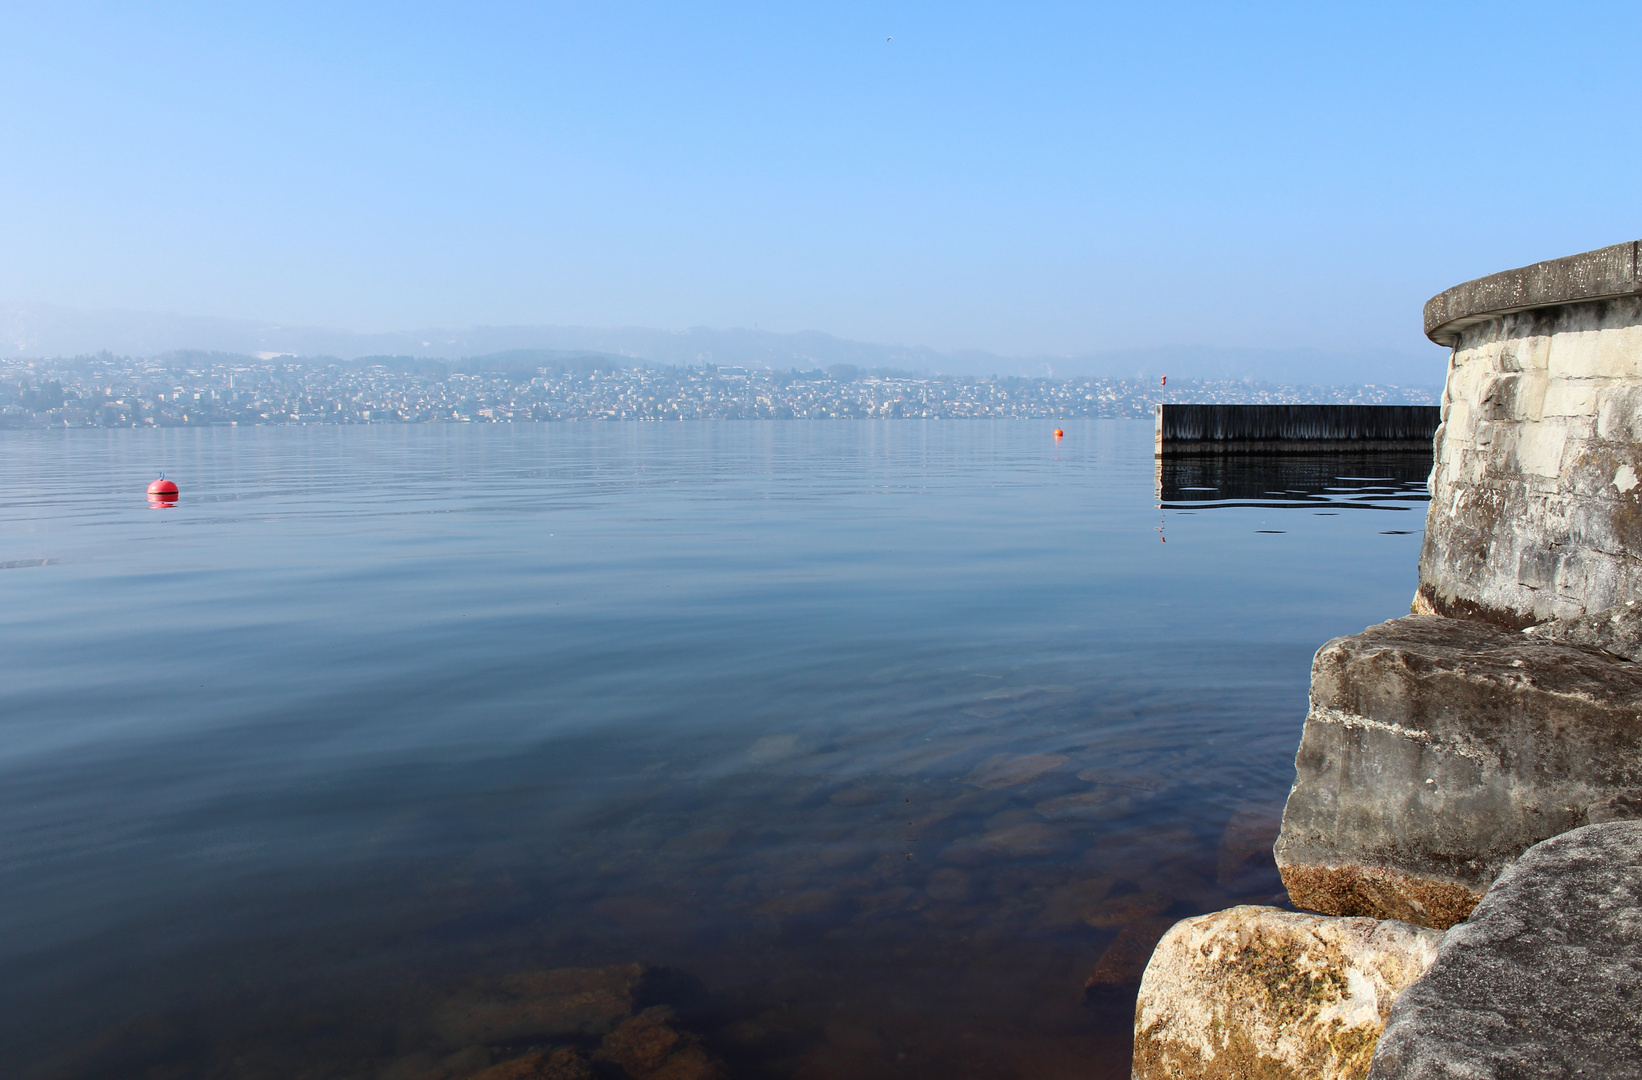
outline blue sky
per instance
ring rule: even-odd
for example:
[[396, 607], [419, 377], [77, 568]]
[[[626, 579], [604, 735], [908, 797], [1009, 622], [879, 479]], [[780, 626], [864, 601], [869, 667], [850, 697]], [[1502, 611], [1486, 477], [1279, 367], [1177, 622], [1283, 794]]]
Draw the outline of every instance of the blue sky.
[[374, 330], [436, 325], [530, 323], [814, 329], [866, 340], [1003, 352], [1072, 354], [1173, 343], [1420, 351], [1419, 307], [1432, 292], [1482, 273], [1642, 236], [1642, 155], [1634, 80], [1642, 7], [1631, 5], [600, 4], [412, 5], [5, 4], [0, 39], [0, 300], [153, 310]]

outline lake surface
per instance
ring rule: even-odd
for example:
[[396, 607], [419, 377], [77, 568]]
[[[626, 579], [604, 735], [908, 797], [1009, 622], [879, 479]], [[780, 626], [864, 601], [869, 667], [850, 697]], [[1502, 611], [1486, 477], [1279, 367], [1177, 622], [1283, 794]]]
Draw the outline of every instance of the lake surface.
[[[734, 1077], [1127, 1077], [1133, 978], [1169, 920], [1242, 902], [1281, 902], [1268, 850], [1292, 775], [1312, 653], [1327, 639], [1406, 612], [1416, 581], [1427, 459], [1154, 466], [1149, 422], [1072, 421], [1059, 442], [1038, 422], [819, 421], [23, 432], [0, 433], [0, 1039], [7, 1076], [371, 1080], [458, 1075], [440, 1009], [527, 972], [644, 963], [647, 1001], [669, 1003]], [[162, 468], [183, 490], [176, 507], [150, 509], [143, 488]], [[502, 1060], [531, 1039], [495, 1036], [463, 1061]]]

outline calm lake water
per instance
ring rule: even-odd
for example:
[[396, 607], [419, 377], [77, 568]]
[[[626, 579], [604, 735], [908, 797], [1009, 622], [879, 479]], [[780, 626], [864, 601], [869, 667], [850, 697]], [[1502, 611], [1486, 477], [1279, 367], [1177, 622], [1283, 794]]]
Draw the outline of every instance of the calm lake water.
[[[735, 1077], [1127, 1077], [1133, 983], [1154, 938], [1171, 919], [1281, 893], [1269, 853], [1306, 705], [1309, 659], [1324, 640], [1406, 612], [1416, 581], [1427, 460], [1154, 467], [1149, 422], [1070, 421], [1059, 443], [1037, 422], [839, 421], [0, 432], [0, 1037], [6, 1075], [159, 1080], [372, 1080], [460, 1075], [455, 1061], [503, 1060], [531, 1038], [452, 1034], [441, 1010], [527, 971], [646, 964], [645, 1001], [667, 1002]], [[162, 469], [183, 489], [175, 508], [149, 509], [143, 488]]]

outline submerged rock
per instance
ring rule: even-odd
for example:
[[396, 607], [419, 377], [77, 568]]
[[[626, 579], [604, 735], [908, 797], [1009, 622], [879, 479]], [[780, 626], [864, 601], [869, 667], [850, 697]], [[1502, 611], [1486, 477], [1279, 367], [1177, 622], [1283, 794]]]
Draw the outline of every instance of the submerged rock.
[[723, 1069], [707, 1052], [696, 1035], [676, 1029], [676, 1014], [669, 1006], [654, 1006], [624, 1021], [605, 1037], [600, 1048], [593, 1055], [593, 1061], [618, 1066], [630, 1080], [721, 1080]]
[[636, 994], [647, 969], [636, 963], [598, 968], [565, 968], [517, 974], [479, 984], [454, 996], [436, 1010], [431, 1020], [435, 1036], [450, 1046], [603, 1035], [632, 1013]]
[[1023, 822], [993, 828], [981, 834], [963, 837], [941, 850], [940, 857], [944, 861], [960, 865], [974, 866], [1002, 859], [1034, 858], [1054, 853], [1068, 845], [1073, 840], [1069, 834], [1052, 826], [1038, 822]]
[[1466, 917], [1503, 867], [1536, 842], [1585, 824], [1596, 814], [1623, 815], [1624, 807], [1603, 807], [1642, 782], [1642, 666], [1586, 646], [1561, 644], [1547, 631], [1529, 635], [1472, 621], [1413, 615], [1326, 643], [1313, 664], [1311, 704], [1274, 856], [1295, 905], [1337, 915], [1372, 915], [1446, 929]]
[[1108, 897], [1088, 909], [1083, 916], [1083, 921], [1091, 926], [1104, 929], [1118, 929], [1138, 921], [1158, 917], [1172, 904], [1170, 898], [1152, 890], [1135, 890]]
[[1039, 925], [1046, 927], [1071, 927], [1084, 923], [1086, 919], [1108, 895], [1115, 885], [1115, 879], [1107, 876], [1097, 876], [1076, 881], [1057, 887], [1046, 894], [1039, 916]]
[[380, 1066], [376, 1070], [374, 1080], [467, 1080], [489, 1069], [493, 1056], [485, 1046], [473, 1046], [439, 1058], [425, 1051], [410, 1054]]
[[1000, 753], [986, 759], [976, 766], [967, 778], [967, 782], [982, 789], [991, 789], [1024, 784], [1066, 763], [1069, 759], [1065, 756], [1037, 754], [1017, 755]]
[[1126, 816], [1134, 811], [1137, 800], [1135, 791], [1127, 789], [1106, 786], [1038, 802], [1035, 808], [1036, 812], [1049, 821], [1091, 821], [1110, 820]]
[[1280, 831], [1283, 805], [1262, 801], [1246, 801], [1237, 807], [1223, 832], [1217, 853], [1218, 859], [1216, 882], [1223, 887], [1238, 880], [1239, 876], [1263, 866], [1269, 873], [1273, 845]]
[[1145, 917], [1126, 925], [1104, 951], [1085, 982], [1085, 996], [1094, 1001], [1108, 1000], [1132, 994], [1142, 978], [1158, 942], [1171, 927], [1170, 920], [1159, 917]]
[[1136, 1009], [1133, 1076], [1138, 1080], [1246, 1080], [1257, 1077], [1273, 1080], [1341, 1080], [1364, 1077], [1395, 997], [1425, 971], [1435, 957], [1441, 934], [1397, 921], [1317, 916], [1264, 907], [1241, 906], [1175, 923], [1159, 943], [1144, 973]]
[[475, 1045], [446, 1056], [438, 1064], [452, 1076], [459, 1077], [487, 1068], [492, 1063], [492, 1056], [488, 1048]]
[[547, 1052], [533, 1052], [490, 1067], [463, 1080], [592, 1080], [594, 1074], [587, 1058], [574, 1048], [563, 1047]]
[[1473, 1080], [1513, 1077], [1642, 1077], [1642, 822], [1615, 822], [1587, 826], [1535, 845], [1501, 875], [1467, 922], [1447, 933], [1432, 969], [1395, 1002], [1370, 1073], [1373, 1080], [1435, 1080], [1460, 1076]]

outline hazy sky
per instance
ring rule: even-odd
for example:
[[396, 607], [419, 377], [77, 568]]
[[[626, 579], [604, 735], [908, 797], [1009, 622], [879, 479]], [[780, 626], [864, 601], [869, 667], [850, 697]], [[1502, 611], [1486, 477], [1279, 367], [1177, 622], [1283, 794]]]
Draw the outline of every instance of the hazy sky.
[[756, 326], [946, 348], [1068, 353], [1176, 342], [1420, 350], [1419, 307], [1432, 292], [1483, 273], [1642, 236], [1637, 61], [1642, 5], [700, 4], [8, 4], [0, 7], [0, 299], [254, 318], [367, 330], [486, 323]]

